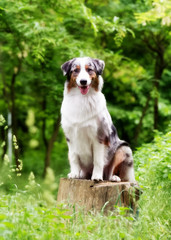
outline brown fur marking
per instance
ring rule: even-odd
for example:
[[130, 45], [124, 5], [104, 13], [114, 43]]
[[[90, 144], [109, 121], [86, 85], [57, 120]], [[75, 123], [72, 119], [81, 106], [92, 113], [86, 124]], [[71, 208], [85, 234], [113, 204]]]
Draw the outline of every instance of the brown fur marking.
[[92, 78], [92, 82], [91, 86], [96, 90], [94, 91], [98, 91], [99, 81], [99, 80], [96, 74], [94, 74], [94, 76]]
[[85, 68], [86, 70], [89, 74], [91, 81], [91, 87], [93, 87], [97, 92], [98, 90], [99, 80], [95, 72], [92, 68], [93, 67], [91, 67], [88, 65], [86, 65]]
[[119, 176], [122, 180], [127, 180], [125, 179], [124, 179], [125, 173], [126, 172], [128, 167], [133, 167], [133, 161], [128, 161], [128, 158], [131, 156], [123, 150], [122, 147], [118, 149], [115, 154], [114, 159], [114, 169], [113, 174]]
[[78, 75], [80, 70], [80, 66], [78, 65], [77, 65], [73, 72], [72, 71], [71, 76], [67, 87], [69, 92], [71, 88], [76, 87], [77, 87], [76, 80], [76, 79]]
[[[92, 66], [86, 65], [85, 64], [85, 68], [89, 75], [91, 80], [91, 87], [95, 89], [95, 91], [98, 91], [99, 81], [98, 77], [95, 72], [91, 67]], [[69, 92], [71, 88], [76, 87], [77, 87], [76, 80], [77, 77], [80, 71], [80, 67], [78, 64], [73, 71], [72, 71], [69, 82], [67, 87]]]

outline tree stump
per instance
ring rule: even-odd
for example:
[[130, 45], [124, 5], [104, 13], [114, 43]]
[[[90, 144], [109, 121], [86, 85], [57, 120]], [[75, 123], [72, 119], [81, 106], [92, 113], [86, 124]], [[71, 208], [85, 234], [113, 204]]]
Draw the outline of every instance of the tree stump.
[[70, 206], [75, 206], [76, 209], [80, 208], [85, 210], [83, 211], [88, 211], [92, 210], [96, 212], [104, 210], [103, 211], [105, 214], [109, 211], [113, 211], [116, 205], [124, 207], [130, 207], [135, 213], [137, 209], [137, 202], [139, 198], [140, 194], [140, 189], [136, 188], [134, 183], [126, 182], [111, 182], [107, 181], [97, 182], [90, 180], [75, 179], [71, 179], [61, 178], [60, 181], [57, 200], [58, 203], [66, 203]]

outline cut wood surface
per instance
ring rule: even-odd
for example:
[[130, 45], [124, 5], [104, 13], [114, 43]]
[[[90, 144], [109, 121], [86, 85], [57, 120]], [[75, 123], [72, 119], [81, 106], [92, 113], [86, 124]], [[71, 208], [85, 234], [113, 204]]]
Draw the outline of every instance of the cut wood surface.
[[105, 212], [109, 211], [113, 211], [115, 205], [119, 206], [130, 207], [135, 211], [136, 210], [137, 200], [139, 199], [140, 191], [137, 187], [134, 186], [134, 183], [126, 182], [111, 182], [107, 181], [99, 182], [95, 182], [91, 180], [75, 179], [71, 179], [61, 178], [60, 181], [58, 194], [57, 201], [59, 203], [66, 203], [71, 206], [80, 207], [86, 211], [94, 210], [95, 212], [103, 210]]

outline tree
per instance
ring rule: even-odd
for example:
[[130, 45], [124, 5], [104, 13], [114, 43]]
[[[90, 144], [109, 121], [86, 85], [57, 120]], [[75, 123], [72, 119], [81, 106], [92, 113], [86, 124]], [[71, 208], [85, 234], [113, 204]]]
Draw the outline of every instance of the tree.
[[170, 1], [166, 0], [162, 1], [156, 0], [154, 1], [150, 1], [151, 9], [145, 12], [135, 14], [138, 23], [143, 25], [143, 29], [144, 35], [142, 40], [144, 41], [147, 47], [151, 53], [155, 60], [154, 67], [154, 75], [153, 88], [155, 92], [154, 101], [154, 129], [158, 129], [158, 114], [159, 116], [158, 104], [159, 94], [160, 82], [162, 79], [162, 75], [164, 71], [169, 65], [169, 58], [168, 53], [170, 53], [171, 48], [170, 44], [171, 38], [170, 32], [171, 20], [170, 15], [171, 5]]
[[[60, 68], [61, 64], [74, 57], [81, 56], [88, 56], [103, 59], [106, 64], [104, 75], [105, 82], [104, 91], [113, 120], [118, 130], [120, 137], [137, 146], [143, 142], [151, 140], [153, 136], [152, 130], [158, 126], [162, 129], [168, 125], [170, 112], [169, 93], [165, 90], [169, 89], [170, 64], [168, 60], [170, 56], [170, 28], [169, 15], [170, 3], [166, 0], [162, 3], [156, 0], [156, 6], [149, 0], [145, 5], [143, 1], [98, 1], [55, 0], [46, 1], [40, 0], [8, 1], [2, 0], [0, 4], [0, 67], [1, 71], [0, 78], [0, 110], [6, 119], [9, 111], [12, 115], [12, 129], [21, 149], [15, 149], [15, 163], [18, 164], [19, 154], [24, 159], [24, 166], [32, 165], [28, 169], [32, 168], [40, 174], [51, 164], [50, 159], [56, 159], [60, 162], [66, 155], [65, 151], [66, 145], [63, 134], [60, 129], [60, 108], [64, 83], [65, 79]], [[158, 18], [158, 14], [153, 14], [158, 5], [162, 7], [163, 15]], [[6, 142], [6, 134], [2, 131], [1, 141]], [[2, 159], [7, 150], [7, 143], [1, 153]], [[44, 159], [42, 167], [42, 159]]]
[[[138, 78], [135, 76], [136, 82], [134, 79], [134, 88], [139, 88], [139, 90], [132, 89], [130, 92], [137, 101], [136, 108], [133, 102], [129, 106], [134, 108], [133, 112], [138, 108], [141, 113], [136, 114], [136, 123], [131, 131], [136, 133], [132, 136], [135, 145], [143, 138], [150, 138], [149, 130], [151, 131], [158, 128], [162, 131], [163, 127], [162, 120], [169, 122], [170, 110], [169, 112], [170, 97], [167, 91], [163, 91], [164, 88], [169, 85], [168, 79], [169, 75], [170, 62], [168, 61], [170, 54], [170, 1], [148, 1], [144, 3], [143, 1], [125, 1], [123, 0], [118, 3], [111, 1], [109, 2], [111, 10], [107, 11], [108, 5], [107, 3], [104, 8], [99, 8], [98, 11], [102, 11], [104, 14], [108, 13], [108, 17], [117, 16], [118, 21], [122, 23], [128, 29], [130, 29], [134, 32], [135, 38], [132, 38], [132, 35], [127, 35], [124, 39], [120, 49], [121, 49], [125, 61], [129, 59], [134, 60], [136, 64], [142, 67], [146, 73], [141, 75], [142, 76]], [[121, 68], [119, 63], [120, 73], [125, 71], [125, 75], [120, 74], [117, 80], [122, 79], [127, 75], [127, 82], [131, 83], [132, 78], [134, 77], [129, 74], [128, 67]], [[121, 97], [128, 102], [124, 92]], [[146, 121], [147, 126], [143, 129], [143, 121]], [[116, 45], [113, 45], [111, 49], [117, 51]], [[133, 68], [135, 75], [138, 72], [138, 66], [137, 69]], [[149, 117], [153, 113], [153, 124]], [[148, 127], [148, 136], [143, 135], [146, 131]], [[110, 39], [108, 38], [108, 45], [110, 45]], [[124, 89], [125, 93], [128, 91]], [[127, 105], [125, 101], [124, 106]], [[160, 113], [159, 110], [159, 104], [160, 106]], [[131, 64], [127, 64], [131, 67]], [[139, 116], [139, 121], [137, 117], [137, 116]], [[115, 82], [115, 84], [119, 84]]]
[[[98, 26], [106, 27], [106, 32], [112, 32], [111, 28], [114, 24], [102, 19], [98, 16], [93, 16], [91, 10], [84, 5], [84, 3], [80, 4], [76, 1], [61, 1], [44, 3], [44, 1], [19, 1], [11, 2], [1, 1], [1, 31], [0, 38], [2, 47], [0, 53], [2, 74], [1, 78], [2, 82], [2, 91], [3, 101], [7, 104], [2, 113], [12, 112], [12, 126], [13, 135], [15, 135], [23, 149], [27, 148], [27, 144], [22, 141], [31, 138], [32, 132], [23, 138], [22, 133], [26, 132], [29, 133], [29, 128], [22, 122], [27, 115], [27, 111], [32, 108], [35, 113], [38, 113], [36, 119], [38, 132], [38, 146], [44, 144], [45, 150], [45, 172], [50, 163], [50, 158], [54, 142], [58, 134], [60, 115], [60, 106], [62, 98], [62, 91], [63, 83], [62, 74], [59, 68], [62, 62], [70, 58], [75, 54], [80, 55], [86, 52], [90, 53], [94, 47], [94, 44], [90, 45], [89, 49], [85, 48], [85, 40], [80, 38], [79, 41], [76, 39], [79, 33], [72, 33], [75, 31], [73, 23], [77, 21], [87, 29], [91, 28], [92, 35], [96, 37], [98, 30]], [[18, 165], [19, 151], [15, 151], [15, 159], [16, 165]], [[85, 36], [86, 31], [80, 28], [80, 32], [83, 31]], [[69, 13], [68, 6], [72, 9]], [[64, 19], [65, 14], [68, 16]]]

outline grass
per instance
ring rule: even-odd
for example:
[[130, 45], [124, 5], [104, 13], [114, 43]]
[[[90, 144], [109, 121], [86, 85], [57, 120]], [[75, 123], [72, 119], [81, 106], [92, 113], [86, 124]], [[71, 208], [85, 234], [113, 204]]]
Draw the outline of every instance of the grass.
[[[9, 178], [4, 178], [5, 182], [1, 185], [0, 204], [0, 240], [31, 239], [47, 240], [51, 239], [78, 240], [76, 239], [85, 240], [90, 239], [97, 240], [103, 239], [128, 240], [154, 240], [158, 239], [164, 240], [171, 239], [170, 224], [170, 207], [171, 203], [170, 194], [170, 168], [169, 161], [171, 154], [171, 133], [163, 135], [157, 135], [154, 142], [144, 146], [135, 153], [136, 166], [136, 177], [138, 181], [143, 189], [143, 193], [139, 201], [139, 215], [137, 219], [134, 215], [126, 214], [126, 209], [117, 207], [115, 214], [111, 212], [107, 217], [101, 212], [97, 214], [91, 213], [84, 214], [81, 210], [70, 215], [64, 205], [56, 205], [56, 197], [57, 187], [56, 180], [51, 169], [49, 169], [46, 179], [40, 184], [37, 183], [33, 174], [30, 174], [28, 181], [23, 184], [22, 182], [23, 187], [18, 187], [18, 182], [14, 184], [15, 179], [6, 181]], [[16, 179], [22, 179], [21, 176]], [[0, 180], [2, 183], [2, 176]]]
[[136, 240], [145, 239], [169, 239], [169, 207], [167, 203], [167, 196], [160, 193], [159, 198], [154, 197], [149, 199], [149, 196], [146, 192], [146, 195], [142, 196], [140, 207], [140, 214], [137, 220], [134, 216], [128, 215], [122, 211], [116, 216], [111, 213], [109, 216], [104, 216], [101, 212], [96, 215], [92, 213], [85, 215], [81, 211], [72, 215], [68, 215], [66, 210], [64, 210], [62, 205], [57, 207], [55, 204], [50, 206], [40, 198], [39, 199], [35, 196], [22, 192], [18, 192], [13, 195], [1, 195], [0, 208], [1, 206], [0, 223], [0, 239], [45, 239], [98, 239], [138, 239]]

